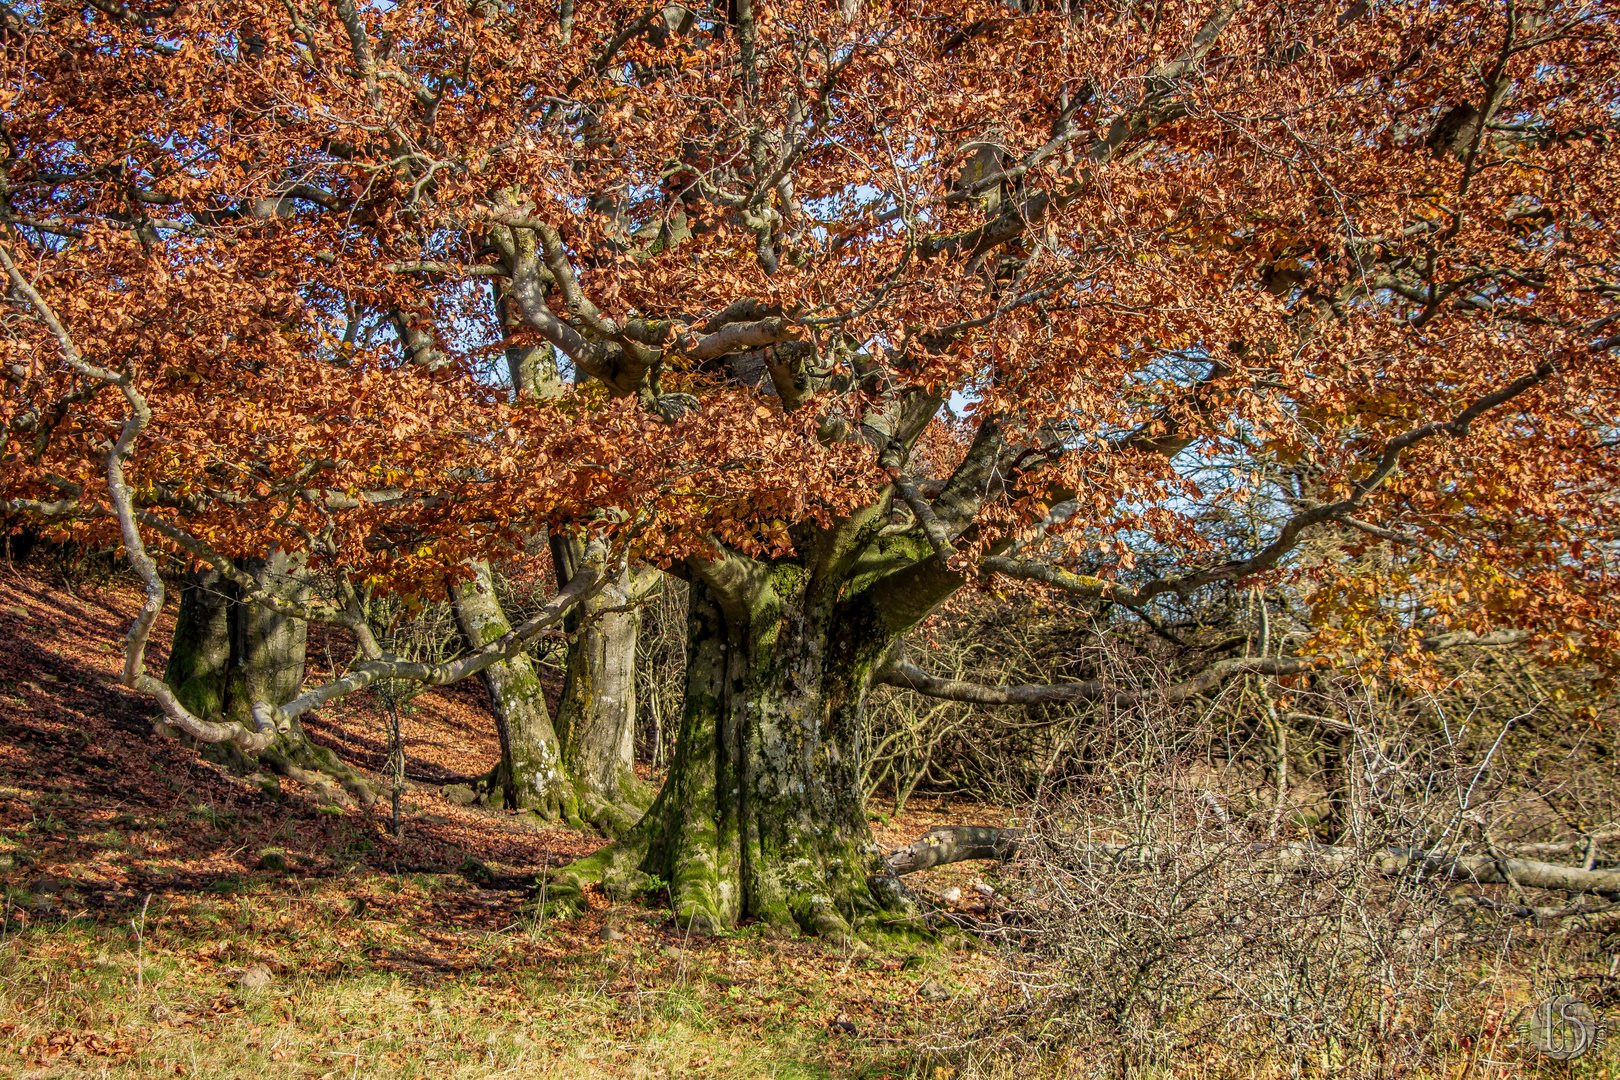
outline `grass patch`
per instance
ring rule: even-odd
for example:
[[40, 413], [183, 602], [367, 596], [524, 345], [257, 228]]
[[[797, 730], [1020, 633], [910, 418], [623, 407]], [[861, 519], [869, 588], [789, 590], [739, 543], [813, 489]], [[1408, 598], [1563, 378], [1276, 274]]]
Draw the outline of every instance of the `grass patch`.
[[458, 877], [355, 875], [288, 891], [271, 882], [236, 878], [215, 882], [207, 893], [153, 899], [142, 924], [137, 914], [30, 925], [5, 939], [0, 958], [0, 1074], [22, 1076], [332, 1076], [469, 1077], [505, 1073], [554, 1077], [647, 1076], [808, 1077], [909, 1075], [916, 1067], [912, 1039], [939, 1011], [916, 995], [917, 984], [947, 961], [944, 954], [839, 953], [808, 941], [778, 941], [747, 933], [701, 941], [686, 940], [650, 909], [613, 912], [624, 938], [603, 940], [600, 918], [549, 924], [544, 933], [528, 933], [518, 922], [496, 929], [469, 926], [468, 907], [490, 899]]

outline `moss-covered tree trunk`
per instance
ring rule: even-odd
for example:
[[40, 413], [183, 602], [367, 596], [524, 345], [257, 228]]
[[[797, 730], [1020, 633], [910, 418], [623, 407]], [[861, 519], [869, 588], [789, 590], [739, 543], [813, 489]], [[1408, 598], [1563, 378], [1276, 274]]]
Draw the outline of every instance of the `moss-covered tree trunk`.
[[824, 935], [846, 936], [857, 921], [895, 902], [880, 885], [880, 859], [866, 820], [861, 774], [864, 702], [874, 665], [887, 653], [891, 640], [844, 609], [808, 599], [788, 567], [748, 610], [723, 610], [701, 586], [692, 589], [686, 698], [672, 770], [659, 797], [640, 823], [618, 843], [558, 873], [548, 884], [548, 901], [565, 910], [582, 902], [584, 886], [597, 882], [610, 892], [636, 892], [664, 882], [682, 925], [712, 931], [751, 917]]
[[225, 687], [231, 660], [230, 614], [238, 596], [234, 587], [222, 581], [220, 573], [210, 567], [187, 573], [180, 595], [180, 601], [170, 652], [163, 677], [184, 706], [195, 715], [207, 719], [218, 719], [224, 716]]
[[[492, 700], [501, 758], [490, 775], [480, 783], [480, 793], [489, 799], [499, 799], [507, 808], [531, 810], [549, 819], [577, 817], [572, 785], [561, 765], [561, 749], [534, 665], [525, 653], [486, 668], [483, 676]], [[458, 622], [469, 643], [476, 648], [505, 636], [512, 629], [496, 594], [493, 574], [487, 562], [472, 563], [473, 577], [452, 586], [451, 597]]]
[[[190, 711], [209, 721], [233, 720], [250, 725], [253, 703], [285, 704], [299, 693], [306, 667], [307, 623], [258, 603], [242, 601], [241, 592], [210, 569], [189, 574], [182, 591], [165, 679]], [[367, 804], [375, 797], [367, 782], [329, 750], [315, 745], [295, 720], [289, 730], [252, 758], [230, 744], [214, 744], [201, 748], [205, 756], [244, 771], [263, 766], [304, 783], [326, 799], [345, 803], [352, 796]], [[279, 550], [242, 564], [262, 590], [288, 600], [303, 600], [309, 592], [301, 558]]]
[[[224, 688], [224, 716], [248, 724], [254, 702], [285, 703], [298, 694], [306, 670], [307, 622], [256, 603], [236, 602], [229, 609], [230, 658]], [[277, 549], [265, 557], [249, 561], [244, 567], [259, 588], [272, 595], [299, 603], [307, 598], [309, 591], [302, 560]]]
[[[575, 782], [583, 815], [611, 835], [619, 835], [635, 823], [651, 803], [652, 793], [634, 772], [637, 648], [641, 617], [636, 601], [656, 582], [656, 571], [646, 570], [633, 573], [626, 568], [586, 601], [570, 621], [571, 641], [556, 724], [565, 769]], [[575, 545], [559, 538], [552, 543], [560, 585], [571, 578], [578, 555]]]

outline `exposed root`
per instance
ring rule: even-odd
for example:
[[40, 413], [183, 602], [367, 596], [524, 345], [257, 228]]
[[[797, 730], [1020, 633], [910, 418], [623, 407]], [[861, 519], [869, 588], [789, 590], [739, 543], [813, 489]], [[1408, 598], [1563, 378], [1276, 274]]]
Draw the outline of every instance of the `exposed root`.
[[581, 817], [608, 838], [625, 837], [641, 820], [653, 802], [656, 792], [627, 767], [622, 767], [606, 784], [597, 784], [585, 779], [576, 779], [574, 786]]
[[645, 809], [645, 804], [611, 802], [586, 789], [584, 784], [577, 784], [579, 812], [581, 819], [609, 838], [621, 837], [629, 833], [641, 817]]
[[359, 772], [340, 759], [334, 752], [311, 742], [303, 732], [296, 729], [280, 735], [267, 747], [255, 754], [246, 753], [233, 743], [202, 744], [199, 751], [204, 758], [223, 765], [242, 776], [265, 770], [294, 780], [308, 788], [324, 803], [340, 806], [371, 806], [376, 800], [375, 790]]
[[804, 932], [841, 946], [854, 944], [855, 936], [851, 925], [827, 897], [816, 895], [804, 895], [790, 900], [789, 907], [797, 924]]
[[646, 843], [626, 839], [613, 842], [592, 855], [562, 867], [545, 878], [534, 898], [533, 913], [540, 918], [573, 918], [588, 912], [590, 905], [586, 891], [595, 885], [612, 900], [629, 900], [645, 894], [656, 886], [657, 880], [639, 869], [646, 855]]
[[574, 828], [594, 830], [609, 838], [625, 836], [641, 818], [651, 797], [643, 785], [632, 791], [621, 791], [622, 801], [604, 798], [583, 781], [563, 778], [537, 791], [537, 784], [511, 783], [508, 766], [502, 761], [484, 775], [465, 783], [446, 785], [445, 791], [456, 801], [497, 809], [526, 811], [547, 822], [560, 822]]

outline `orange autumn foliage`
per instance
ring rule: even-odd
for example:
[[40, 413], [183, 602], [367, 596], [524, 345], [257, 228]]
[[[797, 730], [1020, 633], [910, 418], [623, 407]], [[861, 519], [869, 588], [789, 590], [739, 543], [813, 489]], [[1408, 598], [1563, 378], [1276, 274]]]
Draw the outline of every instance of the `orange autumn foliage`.
[[[728, 556], [791, 562], [869, 506], [916, 545], [904, 559], [1016, 575], [1018, 558], [1078, 572], [1081, 594], [1142, 603], [1289, 571], [1318, 598], [1321, 652], [1349, 659], [1425, 632], [1524, 629], [1555, 659], [1610, 659], [1620, 644], [1614, 575], [1620, 384], [1614, 361], [1620, 282], [1613, 78], [1620, 70], [1616, 6], [1599, 3], [964, 2], [502, 3], [49, 1], [5, 12], [0, 48], [4, 250], [41, 302], [13, 289], [0, 346], [0, 493], [9, 507], [108, 536], [102, 458], [126, 417], [126, 400], [64, 362], [47, 310], [87, 361], [133, 380], [154, 414], [127, 465], [136, 499], [154, 518], [231, 557], [278, 545], [308, 549], [316, 565], [403, 592], [431, 588], [467, 557], [513, 555], [542, 526], [582, 526], [638, 558], [676, 568]], [[991, 480], [937, 510], [951, 547], [930, 551], [924, 512], [901, 510], [898, 481], [937, 501], [987, 439]], [[1375, 574], [1347, 558], [1302, 558], [1304, 540], [1324, 534], [1350, 555], [1385, 544], [1393, 563]], [[561, 368], [547, 392], [512, 394], [506, 364]]]

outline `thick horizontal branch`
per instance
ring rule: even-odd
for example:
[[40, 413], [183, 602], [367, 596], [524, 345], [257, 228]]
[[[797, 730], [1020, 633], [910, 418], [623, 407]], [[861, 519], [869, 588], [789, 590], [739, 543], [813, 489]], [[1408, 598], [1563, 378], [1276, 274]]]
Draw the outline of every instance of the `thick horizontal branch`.
[[960, 861], [977, 860], [1005, 861], [1015, 856], [1028, 839], [1026, 831], [988, 826], [944, 826], [935, 828], [913, 843], [890, 853], [884, 859], [885, 869], [891, 874], [899, 876]]
[[[1307, 843], [1260, 843], [1224, 849], [1222, 862], [1243, 864], [1258, 871], [1308, 872], [1363, 867], [1382, 876], [1420, 875], [1429, 878], [1478, 884], [1505, 884], [1548, 891], [1606, 896], [1620, 895], [1620, 868], [1594, 869], [1487, 854], [1454, 854], [1397, 846], [1369, 850]], [[885, 869], [891, 874], [902, 875], [960, 861], [986, 859], [1004, 861], [1030, 849], [1033, 839], [1025, 830], [980, 826], [947, 826], [935, 828], [918, 840], [885, 856]], [[1086, 844], [1053, 853], [1057, 859], [1093, 869], [1114, 867], [1123, 870], [1167, 865], [1186, 852], [1175, 845]], [[1208, 852], [1199, 852], [1198, 857], [1207, 861]]]
[[1087, 702], [1107, 702], [1123, 709], [1148, 701], [1173, 704], [1216, 689], [1226, 681], [1241, 674], [1286, 675], [1309, 670], [1311, 662], [1297, 658], [1257, 657], [1220, 660], [1190, 678], [1161, 689], [1146, 691], [1128, 690], [1102, 680], [1060, 684], [1031, 684], [996, 687], [933, 676], [910, 662], [897, 662], [879, 676], [878, 681], [937, 698], [981, 705], [1036, 705]]
[[682, 351], [691, 359], [704, 360], [786, 341], [791, 336], [788, 324], [781, 318], [772, 317], [750, 322], [734, 322], [693, 339]]

